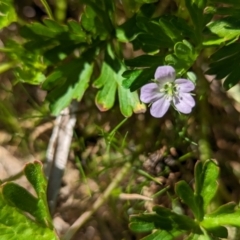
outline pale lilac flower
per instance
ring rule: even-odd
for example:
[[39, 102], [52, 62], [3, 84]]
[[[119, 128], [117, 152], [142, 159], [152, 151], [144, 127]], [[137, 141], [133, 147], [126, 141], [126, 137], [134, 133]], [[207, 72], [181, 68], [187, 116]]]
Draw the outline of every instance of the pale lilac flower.
[[184, 79], [175, 79], [176, 74], [174, 68], [170, 66], [161, 66], [156, 69], [154, 77], [155, 79], [153, 83], [146, 84], [141, 88], [140, 97], [141, 101], [145, 103], [151, 103], [150, 113], [153, 117], [160, 118], [166, 113], [170, 106], [172, 104], [175, 109], [182, 113], [186, 114], [190, 113], [195, 105], [195, 101], [190, 92], [190, 91], [194, 90], [195, 86], [190, 80]]

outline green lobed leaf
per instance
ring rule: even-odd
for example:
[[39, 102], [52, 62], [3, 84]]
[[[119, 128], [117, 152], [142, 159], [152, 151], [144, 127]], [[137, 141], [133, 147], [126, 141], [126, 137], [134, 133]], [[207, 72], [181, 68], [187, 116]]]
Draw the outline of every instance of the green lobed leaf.
[[132, 231], [137, 232], [148, 232], [153, 230], [157, 228], [156, 227], [155, 225], [158, 221], [158, 218], [156, 214], [142, 214], [138, 216], [131, 216], [130, 218], [130, 222], [129, 227]]
[[227, 88], [227, 90], [231, 88], [237, 84], [239, 83], [240, 79], [239, 69], [235, 68], [232, 71], [227, 77], [224, 81], [223, 85], [226, 90]]
[[240, 34], [240, 24], [239, 26], [240, 21], [239, 18], [231, 17], [233, 16], [229, 16], [227, 17], [218, 19], [211, 22], [207, 25], [207, 28], [213, 33], [224, 39], [226, 41], [228, 41], [232, 39], [236, 39], [236, 41]]
[[197, 55], [193, 47], [188, 41], [184, 40], [181, 42], [177, 42], [174, 46], [174, 52], [176, 56], [180, 59], [190, 63], [194, 62], [197, 56]]
[[208, 215], [208, 216], [215, 217], [222, 214], [229, 214], [234, 213], [236, 207], [236, 203], [232, 202], [230, 202], [228, 203], [223, 205], [218, 208], [214, 211], [209, 214]]
[[205, 212], [210, 202], [215, 195], [217, 191], [218, 185], [217, 181], [219, 173], [219, 169], [216, 163], [212, 160], [207, 160], [203, 165], [200, 162], [196, 165], [195, 170], [196, 193], [196, 194], [202, 197], [203, 203], [203, 208]]
[[201, 231], [198, 224], [195, 222], [190, 218], [188, 216], [182, 215], [177, 214], [166, 208], [158, 206], [156, 206], [152, 209], [158, 214], [159, 219], [158, 220], [158, 226], [162, 229], [166, 230], [167, 231], [171, 230], [178, 231], [189, 231], [197, 233], [200, 233]]
[[198, 42], [196, 38], [194, 30], [188, 23], [189, 22], [184, 19], [179, 17], [173, 16], [168, 16], [167, 15], [166, 20], [169, 19], [172, 24], [180, 33], [182, 37], [181, 39], [190, 39], [196, 43]]
[[[212, 75], [212, 74], [216, 75], [216, 79], [220, 80], [224, 78], [226, 78], [224, 82], [224, 86], [227, 90], [238, 83], [240, 78], [240, 73], [236, 70], [239, 68], [240, 56], [240, 44], [238, 43], [234, 43], [228, 46], [224, 46], [211, 56], [212, 63], [208, 66], [210, 67], [206, 72], [206, 74]], [[229, 62], [233, 62], [230, 65]]]
[[113, 28], [110, 17], [112, 11], [111, 6], [112, 8], [112, 4], [109, 4], [109, 2], [102, 0], [104, 1], [99, 1], [96, 3], [92, 0], [85, 0], [83, 1], [86, 5], [86, 6], [83, 13], [81, 17], [81, 23], [83, 27], [86, 31], [91, 33], [94, 37], [95, 39], [98, 35], [99, 36], [101, 40], [105, 40], [109, 34], [113, 31]]
[[[42, 226], [36, 223], [31, 219], [26, 216], [20, 211], [15, 207], [11, 206], [4, 198], [2, 194], [2, 191], [0, 191], [0, 239], [3, 240], [24, 240], [28, 239], [45, 240], [57, 240], [58, 238], [53, 230], [50, 229]], [[19, 195], [17, 199], [20, 199]]]
[[170, 45], [168, 40], [163, 39], [163, 37], [161, 40], [158, 38], [149, 34], [142, 33], [137, 36], [137, 39], [140, 44], [140, 47], [144, 52], [153, 54], [158, 53], [160, 48], [163, 47], [167, 47], [166, 45], [169, 45], [168, 47], [170, 47]]
[[[87, 5], [86, 8], [91, 7], [91, 8], [95, 13], [95, 19], [93, 18], [95, 22], [98, 26], [98, 27], [101, 26], [96, 23], [98, 22], [105, 28], [108, 33], [111, 33], [113, 29], [113, 26], [111, 20], [113, 20], [111, 17], [112, 13], [114, 10], [114, 5], [111, 1], [105, 0], [100, 0], [96, 2], [94, 1], [96, 0], [83, 0], [81, 1]], [[100, 31], [97, 28], [98, 32]]]
[[78, 22], [69, 20], [66, 25], [61, 24], [50, 19], [44, 19], [43, 24], [36, 22], [29, 24], [27, 24], [20, 28], [20, 32], [21, 36], [28, 40], [23, 44], [24, 48], [30, 52], [40, 52], [38, 55], [43, 59], [44, 63], [48, 65], [54, 65], [68, 56], [76, 49], [91, 42], [89, 37]]
[[[163, 16], [157, 19], [151, 19], [149, 16], [147, 17], [142, 14], [137, 14], [136, 19], [136, 24], [139, 30], [137, 33], [136, 37], [133, 42], [134, 50], [141, 49], [146, 52], [153, 53], [159, 52], [159, 48], [169, 48], [173, 47], [176, 42], [184, 39], [189, 38], [196, 42], [196, 38], [194, 32], [184, 19], [178, 17], [172, 16]], [[131, 34], [134, 32], [130, 30]]]
[[204, 38], [202, 42], [202, 45], [205, 46], [217, 46], [222, 44], [226, 42], [225, 39], [214, 36], [208, 36]]
[[79, 22], [77, 22], [73, 20], [68, 20], [67, 24], [68, 24], [70, 32], [69, 30], [69, 37], [71, 40], [75, 40], [79, 42], [89, 42], [90, 44], [90, 40], [89, 38], [83, 29]]
[[42, 163], [38, 161], [34, 161], [33, 163], [29, 163], [25, 165], [24, 172], [26, 177], [36, 191], [38, 198], [38, 207], [36, 211], [36, 217], [37, 221], [42, 222], [49, 228], [53, 228], [51, 217], [49, 212], [48, 205], [46, 197], [47, 187], [47, 182], [44, 175], [42, 168], [43, 168]]
[[175, 190], [178, 196], [181, 198], [184, 203], [188, 205], [193, 212], [197, 220], [200, 221], [203, 219], [203, 211], [201, 201], [198, 196], [195, 195], [189, 185], [184, 181], [181, 181], [177, 183], [175, 187]]
[[46, 18], [42, 20], [44, 21], [43, 22], [45, 26], [53, 32], [57, 34], [61, 34], [67, 32], [68, 30], [68, 26], [66, 25], [61, 24], [57, 22], [56, 21], [51, 19]]
[[[152, 79], [154, 78], [154, 74], [156, 70], [157, 66], [155, 66], [148, 68], [144, 69], [130, 70], [126, 71], [123, 73], [123, 77], [127, 79], [124, 79], [123, 82], [123, 86], [126, 88], [130, 88], [130, 91], [134, 91], [138, 89], [148, 82]], [[160, 64], [158, 65], [162, 65], [164, 64]]]
[[93, 63], [84, 62], [84, 60], [80, 58], [81, 59], [76, 59], [65, 65], [58, 68], [57, 71], [63, 72], [61, 73], [62, 78], [56, 79], [60, 75], [59, 73], [54, 76], [54, 78], [46, 79], [45, 87], [48, 87], [50, 83], [51, 85], [55, 82], [59, 82], [59, 85], [55, 88], [47, 95], [47, 99], [50, 103], [50, 109], [53, 115], [56, 115], [60, 113], [60, 111], [69, 105], [73, 99], [80, 101], [89, 85], [90, 78], [93, 70]]
[[[163, 237], [163, 232], [165, 232], [165, 231], [159, 230], [157, 230], [155, 231], [149, 235], [141, 239], [142, 240], [154, 240], [163, 239], [161, 238], [165, 237], [164, 235]], [[165, 239], [168, 240], [168, 239], [171, 240], [172, 238], [172, 237], [170, 234], [171, 237], [171, 238], [167, 238]], [[169, 233], [166, 232], [166, 234], [167, 235], [169, 235]]]
[[207, 229], [209, 228], [210, 229], [221, 226], [226, 226], [230, 225], [231, 226], [240, 227], [240, 210], [238, 209], [239, 210], [235, 210], [235, 212], [231, 213], [222, 213], [217, 215], [213, 214], [215, 215], [208, 214], [210, 215], [205, 215], [204, 219], [201, 223], [201, 227], [202, 226]]
[[178, 232], [174, 231], [176, 232], [171, 231], [173, 232], [169, 232], [162, 230], [157, 230], [155, 231], [151, 234], [141, 239], [142, 240], [157, 240], [161, 239], [162, 240], [172, 240], [176, 238], [178, 236], [182, 234], [181, 232]]
[[203, 13], [203, 9], [205, 6], [205, 2], [207, 1], [199, 1], [189, 0], [185, 0], [185, 4], [188, 10], [191, 17], [193, 23], [196, 29], [196, 31], [199, 37], [201, 36], [200, 33], [202, 30], [204, 26], [203, 27], [204, 18]]
[[22, 211], [27, 212], [32, 215], [37, 223], [42, 225], [43, 227], [47, 227], [53, 229], [52, 221], [49, 213], [47, 201], [46, 196], [46, 192], [47, 184], [44, 175], [42, 171], [42, 166], [41, 162], [35, 161], [36, 162], [26, 164], [25, 169], [24, 167], [24, 172], [29, 182], [31, 183], [37, 194], [38, 198], [35, 197], [22, 187], [14, 183], [10, 182], [7, 183], [2, 186], [2, 192], [5, 199], [13, 206], [17, 208]]
[[118, 40], [122, 42], [126, 42], [131, 41], [137, 37], [137, 36], [141, 31], [136, 25], [136, 17], [135, 15], [129, 19], [125, 22], [116, 28], [116, 36]]
[[175, 68], [177, 73], [180, 75], [182, 75], [187, 72], [187, 71], [193, 64], [198, 56], [198, 54], [195, 50], [194, 48], [188, 41], [184, 40], [181, 42], [177, 42], [174, 46], [174, 53], [172, 54], [167, 55], [165, 58], [165, 62], [167, 65], [171, 65]]
[[165, 61], [166, 65], [170, 65], [174, 67], [174, 68], [178, 74], [179, 75], [183, 75], [189, 68], [189, 62], [179, 59], [175, 54], [170, 54], [165, 57]]
[[13, 0], [0, 0], [0, 29], [1, 29], [9, 25], [13, 22], [17, 20], [17, 16], [15, 11], [14, 4]]
[[113, 107], [115, 101], [115, 97], [117, 88], [117, 80], [116, 82], [117, 75], [113, 69], [107, 64], [104, 62], [102, 66], [101, 74], [100, 75], [95, 81], [92, 85], [97, 88], [101, 88], [98, 92], [95, 99], [95, 102], [100, 111], [106, 111]]
[[208, 233], [210, 233], [212, 236], [222, 238], [227, 238], [228, 236], [228, 231], [226, 227], [218, 226], [218, 227], [207, 229]]
[[52, 38], [56, 38], [59, 33], [60, 32], [55, 30], [57, 29], [52, 29], [38, 22], [34, 22], [32, 23], [27, 25], [26, 27], [30, 28], [28, 29], [30, 30], [37, 35], [39, 35], [43, 37]]
[[31, 194], [24, 188], [15, 183], [11, 182], [8, 182], [2, 186], [2, 193], [5, 199], [8, 203], [8, 204], [21, 210], [29, 213], [36, 218], [37, 218], [38, 203], [38, 199]]
[[201, 234], [202, 235], [196, 234], [191, 233], [185, 240], [208, 240], [210, 239], [205, 237], [207, 236], [205, 236]]
[[164, 20], [161, 22], [155, 20], [149, 19], [148, 18], [141, 15], [138, 15], [136, 19], [138, 28], [142, 30], [142, 33], [137, 36], [137, 40], [138, 39], [142, 49], [146, 52], [154, 52], [159, 51], [160, 48], [166, 48], [173, 47], [174, 43], [173, 38], [172, 40], [170, 36], [169, 37], [167, 32], [165, 32], [166, 30], [170, 33], [172, 34], [171, 30], [169, 30], [169, 25], [163, 24], [167, 22]]
[[96, 96], [95, 101], [98, 107], [102, 111], [106, 111], [110, 109], [113, 105], [115, 101], [115, 95], [118, 90], [118, 94], [120, 109], [122, 114], [126, 117], [132, 116], [132, 112], [138, 113], [145, 111], [145, 105], [141, 104], [139, 100], [137, 92], [130, 92], [130, 90], [123, 87], [122, 84], [123, 80], [122, 73], [125, 69], [122, 65], [121, 69], [116, 72], [110, 65], [104, 62], [102, 66], [101, 74], [96, 80], [93, 85], [98, 88], [102, 88], [98, 92]]
[[176, 28], [174, 24], [172, 23], [171, 19], [170, 19], [166, 17], [161, 17], [159, 20], [159, 25], [164, 32], [173, 42], [177, 42], [182, 40], [183, 38], [181, 30], [181, 28]]
[[121, 77], [121, 82], [119, 82], [118, 89], [118, 93], [120, 109], [122, 114], [126, 117], [130, 117], [132, 114], [132, 112], [137, 113], [141, 113], [146, 111], [146, 108], [144, 104], [140, 103], [139, 99], [138, 94], [135, 90], [135, 92], [130, 92], [130, 90], [123, 87], [122, 84], [122, 79]]
[[40, 84], [45, 80], [45, 76], [43, 73], [46, 68], [46, 66], [42, 59], [42, 57], [39, 53], [38, 51], [28, 51], [22, 46], [23, 45], [12, 40], [8, 40], [6, 44], [6, 48], [8, 49], [7, 56], [13, 61], [17, 63], [18, 63], [18, 65], [14, 70], [15, 77], [17, 78], [17, 81], [24, 82], [36, 85]]
[[201, 193], [202, 186], [203, 182], [203, 178], [204, 176], [202, 175], [203, 169], [203, 162], [199, 161], [198, 161], [195, 166], [194, 172], [195, 186], [195, 193], [198, 195], [202, 194]]

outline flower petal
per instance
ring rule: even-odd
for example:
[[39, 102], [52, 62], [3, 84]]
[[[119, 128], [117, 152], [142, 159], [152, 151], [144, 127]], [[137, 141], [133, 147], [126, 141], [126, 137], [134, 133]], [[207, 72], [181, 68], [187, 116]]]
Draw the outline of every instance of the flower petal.
[[187, 93], [181, 93], [180, 96], [174, 96], [173, 99], [173, 103], [177, 110], [182, 113], [187, 114], [191, 112], [193, 107], [195, 106], [195, 101], [191, 94]]
[[153, 117], [160, 118], [166, 113], [169, 108], [171, 100], [172, 99], [165, 97], [167, 96], [164, 96], [162, 97], [153, 103], [150, 109], [150, 112]]
[[162, 97], [163, 95], [163, 93], [160, 93], [159, 88], [159, 86], [155, 83], [150, 83], [145, 85], [141, 88], [140, 93], [140, 100], [145, 103], [148, 103], [153, 102]]
[[154, 77], [156, 81], [157, 79], [160, 83], [171, 82], [175, 80], [175, 74], [176, 76], [174, 68], [171, 66], [161, 66], [156, 69]]
[[177, 85], [177, 90], [181, 92], [185, 92], [186, 93], [191, 91], [195, 89], [195, 87], [194, 83], [189, 80], [185, 79], [176, 79], [175, 82]]

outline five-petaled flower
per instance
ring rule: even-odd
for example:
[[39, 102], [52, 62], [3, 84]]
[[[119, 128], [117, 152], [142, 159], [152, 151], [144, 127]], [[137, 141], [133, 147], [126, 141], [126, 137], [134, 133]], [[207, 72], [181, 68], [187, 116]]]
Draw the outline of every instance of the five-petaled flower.
[[155, 79], [153, 83], [145, 84], [141, 89], [140, 98], [142, 102], [147, 103], [151, 103], [150, 113], [153, 117], [160, 118], [166, 113], [172, 103], [174, 107], [175, 109], [182, 113], [186, 114], [190, 113], [195, 105], [195, 101], [190, 92], [190, 91], [194, 90], [195, 86], [190, 80], [179, 78], [180, 79], [175, 79], [176, 74], [174, 68], [170, 66], [159, 66], [156, 70], [154, 75]]

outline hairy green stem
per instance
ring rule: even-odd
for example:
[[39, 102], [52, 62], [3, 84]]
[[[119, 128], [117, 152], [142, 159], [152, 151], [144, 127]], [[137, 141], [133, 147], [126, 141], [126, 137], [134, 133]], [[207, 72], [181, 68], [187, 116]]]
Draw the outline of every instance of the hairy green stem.
[[112, 191], [116, 188], [119, 183], [123, 178], [125, 175], [129, 170], [131, 166], [132, 165], [128, 162], [127, 162], [118, 173], [102, 195], [98, 197], [98, 198], [95, 202], [90, 210], [83, 213], [71, 226], [65, 234], [61, 239], [62, 240], [70, 240], [74, 235], [89, 219], [99, 208], [107, 199], [110, 195]]
[[63, 22], [66, 18], [67, 2], [66, 0], [56, 0], [55, 3], [55, 14], [54, 12], [55, 17], [58, 22]]
[[201, 67], [201, 63], [200, 59], [199, 59], [194, 67], [194, 70], [197, 75], [198, 79], [198, 103], [199, 109], [198, 113], [199, 113], [198, 117], [199, 117], [200, 138], [198, 144], [199, 148], [200, 158], [201, 161], [205, 161], [212, 158], [212, 151], [209, 143], [210, 131], [210, 122], [209, 124], [210, 118], [210, 113], [208, 101], [209, 84], [206, 79], [202, 71]]
[[49, 18], [53, 20], [54, 20], [53, 14], [51, 9], [49, 5], [46, 0], [40, 0], [44, 7]]

